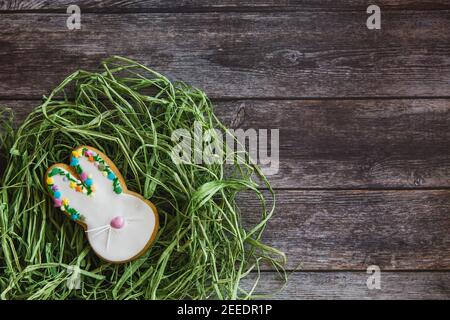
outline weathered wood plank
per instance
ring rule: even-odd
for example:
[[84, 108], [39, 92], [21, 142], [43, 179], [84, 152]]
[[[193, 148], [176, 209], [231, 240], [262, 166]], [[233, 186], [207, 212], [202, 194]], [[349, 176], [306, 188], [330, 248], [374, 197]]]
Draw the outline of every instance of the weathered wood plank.
[[[297, 191], [278, 190], [277, 195], [277, 205], [276, 212], [270, 221], [263, 237], [267, 243], [284, 251], [288, 257], [288, 269], [294, 269], [300, 264], [304, 270], [364, 270], [370, 265], [377, 265], [384, 270], [450, 270], [450, 190], [416, 191]], [[254, 195], [242, 195], [240, 199], [243, 209], [243, 217], [249, 226], [254, 225], [259, 219], [260, 206]]]
[[[96, 9], [103, 11], [107, 11], [131, 9], [147, 9], [151, 10], [164, 9], [177, 9], [181, 11], [191, 9], [244, 9], [249, 8], [262, 10], [263, 9], [276, 9], [321, 10], [325, 9], [330, 10], [365, 10], [374, 1], [366, 0], [290, 0], [286, 1], [266, 0], [255, 0], [243, 2], [238, 0], [191, 0], [175, 1], [153, 0], [110, 0], [98, 1], [80, 0], [75, 3], [83, 9]], [[24, 1], [12, 0], [0, 1], [0, 10], [35, 10], [64, 9], [75, 2], [69, 0], [59, 0], [55, 1], [39, 0], [28, 0]], [[431, 0], [424, 1], [410, 0], [377, 0], [375, 3], [384, 9], [408, 9], [412, 10], [423, 9], [433, 10], [440, 9], [450, 9], [450, 4], [443, 1]]]
[[[331, 299], [335, 300], [348, 299], [411, 299], [450, 299], [450, 272], [382, 272], [380, 280], [381, 288], [370, 290], [367, 287], [366, 282], [369, 275], [364, 272], [296, 272], [290, 275], [288, 284], [278, 293], [272, 296], [275, 299]], [[280, 281], [277, 275], [271, 272], [261, 274], [257, 292], [261, 294], [269, 294], [283, 287], [283, 281]], [[243, 282], [246, 288], [251, 288], [255, 279], [248, 279]]]
[[240, 13], [199, 13], [86, 14], [82, 14], [82, 30], [69, 31], [66, 27], [67, 14], [2, 14], [0, 21], [0, 98], [40, 98], [72, 71], [79, 68], [95, 69], [102, 59], [113, 54], [124, 55], [138, 60], [175, 79], [183, 80], [202, 88], [212, 97], [332, 97], [447, 96], [450, 77], [450, 24], [447, 11], [394, 11], [383, 13], [383, 29], [375, 32], [365, 27], [366, 12], [346, 11]]
[[218, 112], [227, 123], [235, 127], [260, 129], [264, 128], [280, 130], [279, 146], [279, 172], [269, 178], [275, 187], [288, 188], [387, 188], [445, 187], [450, 186], [450, 150], [447, 146], [450, 139], [450, 135], [447, 129], [450, 125], [450, 100], [436, 100], [365, 100], [291, 101], [235, 101], [220, 103]]
[[[450, 100], [439, 99], [423, 100], [350, 100], [258, 101], [248, 100], [215, 102], [217, 115], [228, 125], [235, 128], [274, 129], [280, 129], [279, 148], [279, 172], [269, 177], [273, 186], [279, 188], [435, 188], [450, 187], [450, 149], [448, 145], [450, 138]], [[8, 105], [15, 111], [19, 123], [39, 101], [0, 101], [0, 105]]]

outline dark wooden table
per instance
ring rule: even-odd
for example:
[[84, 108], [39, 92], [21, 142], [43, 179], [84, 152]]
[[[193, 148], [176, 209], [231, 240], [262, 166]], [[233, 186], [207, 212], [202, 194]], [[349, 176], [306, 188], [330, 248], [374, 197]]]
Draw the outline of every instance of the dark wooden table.
[[[270, 178], [278, 196], [277, 211], [265, 234], [266, 242], [286, 252], [289, 258], [288, 269], [294, 269], [301, 261], [302, 269], [292, 274], [288, 285], [277, 298], [450, 298], [450, 1], [376, 0], [381, 9], [381, 30], [368, 30], [366, 8], [373, 1], [353, 0], [293, 0], [289, 1], [255, 0], [244, 3], [234, 0], [211, 1], [199, 0], [172, 2], [159, 0], [145, 1], [74, 1], [0, 0], [0, 104], [13, 107], [19, 122], [40, 99], [72, 71], [81, 68], [95, 70], [103, 58], [116, 54], [136, 59], [175, 79], [181, 79], [205, 90], [217, 106], [221, 116], [242, 128], [280, 128], [280, 172]], [[81, 7], [81, 30], [68, 30], [66, 8], [75, 3]], [[366, 285], [368, 265], [378, 265], [381, 269], [381, 289], [369, 290]], [[278, 288], [279, 284], [271, 270], [265, 270], [262, 290]], [[248, 220], [257, 219], [256, 204], [249, 198], [242, 201]]]

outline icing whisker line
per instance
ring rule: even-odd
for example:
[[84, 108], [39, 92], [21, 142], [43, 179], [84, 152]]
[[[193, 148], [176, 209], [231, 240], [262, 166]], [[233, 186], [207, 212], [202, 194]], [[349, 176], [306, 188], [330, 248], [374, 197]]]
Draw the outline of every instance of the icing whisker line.
[[92, 239], [105, 232], [106, 231], [108, 231], [112, 228], [109, 226], [107, 227], [106, 227], [103, 229], [99, 231], [92, 236]]
[[108, 228], [109, 226], [109, 224], [106, 224], [106, 225], [99, 227], [90, 229], [85, 231], [87, 233], [95, 231], [102, 229]]
[[111, 234], [111, 228], [109, 228], [108, 231], [106, 246], [106, 251], [110, 250], [109, 249], [109, 246]]

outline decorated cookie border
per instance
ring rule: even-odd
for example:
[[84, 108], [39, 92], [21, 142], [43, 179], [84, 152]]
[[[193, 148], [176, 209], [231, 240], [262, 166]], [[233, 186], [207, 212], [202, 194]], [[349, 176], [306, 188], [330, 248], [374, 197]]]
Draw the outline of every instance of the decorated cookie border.
[[95, 167], [97, 167], [99, 171], [101, 171], [103, 175], [112, 181], [114, 193], [121, 194], [123, 190], [118, 177], [116, 173], [112, 170], [105, 159], [102, 157], [95, 151], [91, 148], [85, 147], [81, 147], [72, 151], [72, 155], [70, 163], [70, 166], [74, 168], [75, 171], [87, 189], [88, 194], [95, 192], [95, 184], [90, 175], [83, 171], [82, 167], [79, 164], [79, 158], [83, 156], [87, 158], [89, 162], [93, 162]]

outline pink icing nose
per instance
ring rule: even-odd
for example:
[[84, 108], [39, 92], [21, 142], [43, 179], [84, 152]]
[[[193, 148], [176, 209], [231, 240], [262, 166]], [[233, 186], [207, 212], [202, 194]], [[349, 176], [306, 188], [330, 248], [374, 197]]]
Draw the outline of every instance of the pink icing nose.
[[125, 219], [121, 216], [117, 216], [113, 218], [110, 223], [110, 226], [116, 229], [120, 229], [124, 226], [125, 222]]

